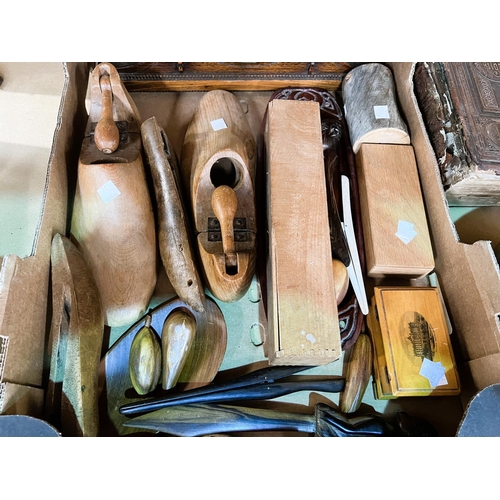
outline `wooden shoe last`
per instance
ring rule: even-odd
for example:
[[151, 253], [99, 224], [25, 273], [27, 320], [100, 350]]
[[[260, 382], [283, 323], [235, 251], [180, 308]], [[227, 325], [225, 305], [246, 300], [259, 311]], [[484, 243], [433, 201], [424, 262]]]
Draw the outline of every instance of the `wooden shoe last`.
[[241, 298], [247, 291], [254, 274], [256, 257], [256, 227], [254, 181], [256, 164], [256, 144], [247, 120], [236, 97], [229, 92], [221, 90], [207, 92], [201, 99], [185, 135], [181, 159], [183, 180], [188, 191], [202, 269], [207, 287], [216, 298], [225, 302], [232, 302]]

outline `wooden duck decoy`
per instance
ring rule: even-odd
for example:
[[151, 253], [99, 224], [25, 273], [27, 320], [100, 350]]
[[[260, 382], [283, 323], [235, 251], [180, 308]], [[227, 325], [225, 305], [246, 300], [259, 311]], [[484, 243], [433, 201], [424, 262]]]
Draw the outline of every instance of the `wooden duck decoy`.
[[[345, 273], [341, 271], [343, 264], [347, 268], [351, 260], [350, 252], [340, 224], [344, 219], [342, 200], [341, 177], [346, 176], [350, 183], [352, 216], [361, 272], [365, 272], [365, 264], [364, 245], [357, 182], [355, 158], [351, 147], [347, 129], [347, 125], [340, 106], [334, 96], [326, 90], [317, 88], [284, 88], [273, 93], [270, 98], [270, 102], [275, 99], [315, 101], [319, 103], [322, 130], [327, 194], [328, 197], [333, 270], [336, 277], [340, 276], [344, 282]], [[342, 349], [347, 350], [355, 343], [361, 331], [364, 319], [358, 299], [351, 282], [347, 291], [338, 289], [343, 297], [338, 305], [338, 311]], [[263, 138], [261, 139], [259, 150], [259, 164], [265, 163], [266, 155]], [[264, 220], [265, 212], [264, 207], [260, 207], [261, 211], [258, 216], [259, 224]], [[265, 280], [265, 270], [259, 268], [258, 273], [261, 280]], [[257, 188], [264, 183], [259, 179]], [[261, 257], [260, 261], [265, 263], [265, 258]], [[265, 194], [260, 192], [259, 197]], [[265, 291], [266, 287], [260, 287]]]
[[202, 269], [207, 287], [216, 298], [225, 302], [232, 302], [241, 298], [247, 291], [255, 272], [256, 252], [256, 228], [254, 182], [256, 163], [256, 143], [245, 115], [236, 97], [228, 91], [214, 90], [205, 94], [201, 99], [186, 132], [182, 152], [181, 165], [184, 184], [189, 193], [192, 213]]
[[140, 128], [140, 116], [136, 106], [123, 85], [116, 70], [110, 63], [100, 63], [92, 72], [90, 82], [91, 102], [89, 116], [78, 165], [78, 173], [71, 227], [71, 235], [87, 262], [97, 284], [102, 301], [106, 324], [112, 327], [129, 324], [141, 317], [148, 305], [156, 284], [156, 245], [155, 222], [143, 164]]

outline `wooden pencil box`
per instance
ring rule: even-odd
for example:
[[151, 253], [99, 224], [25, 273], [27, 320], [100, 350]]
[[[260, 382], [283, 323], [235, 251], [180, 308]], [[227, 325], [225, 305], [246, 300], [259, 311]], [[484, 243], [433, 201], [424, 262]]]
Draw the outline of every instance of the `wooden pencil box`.
[[401, 276], [415, 278], [429, 274], [434, 269], [434, 258], [413, 148], [411, 145], [374, 144], [363, 143], [356, 155], [356, 160], [367, 270], [368, 276], [376, 278], [392, 276]]
[[269, 238], [269, 252], [267, 276], [268, 298], [268, 358], [271, 365], [323, 365], [339, 359], [341, 352], [340, 334], [332, 263], [319, 104], [312, 101], [291, 101], [278, 99], [270, 102], [267, 111], [266, 138], [267, 162], [267, 211]]
[[374, 349], [374, 376], [375, 394], [378, 399], [390, 399], [403, 396], [435, 396], [458, 395], [460, 391], [460, 383], [452, 349], [449, 332], [441, 299], [437, 288], [429, 287], [375, 287], [367, 320], [367, 325], [371, 336]]

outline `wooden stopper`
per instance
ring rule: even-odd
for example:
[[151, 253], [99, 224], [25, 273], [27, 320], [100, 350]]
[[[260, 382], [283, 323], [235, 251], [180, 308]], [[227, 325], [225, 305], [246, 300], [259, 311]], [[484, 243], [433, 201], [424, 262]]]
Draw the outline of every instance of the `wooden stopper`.
[[182, 310], [174, 310], [165, 320], [162, 332], [162, 388], [166, 390], [173, 388], [176, 384], [181, 373], [194, 341], [196, 333], [196, 320], [188, 311]]
[[100, 85], [102, 93], [102, 114], [96, 126], [94, 134], [95, 143], [98, 149], [104, 153], [109, 154], [113, 152], [118, 148], [120, 139], [119, 131], [117, 126], [113, 119], [113, 97], [109, 75], [102, 75], [100, 79]]
[[223, 249], [226, 259], [226, 268], [231, 267], [237, 268], [237, 258], [235, 246], [233, 224], [234, 219], [238, 206], [238, 202], [236, 194], [233, 189], [226, 185], [221, 185], [214, 190], [211, 200], [213, 211], [219, 221], [221, 230]]
[[378, 63], [371, 63], [358, 66], [347, 74], [344, 80], [342, 89], [345, 108], [345, 117], [348, 125], [350, 138], [354, 153], [357, 153], [362, 143], [410, 144], [410, 138], [405, 124], [399, 112], [396, 99], [395, 87], [391, 71], [388, 67]]

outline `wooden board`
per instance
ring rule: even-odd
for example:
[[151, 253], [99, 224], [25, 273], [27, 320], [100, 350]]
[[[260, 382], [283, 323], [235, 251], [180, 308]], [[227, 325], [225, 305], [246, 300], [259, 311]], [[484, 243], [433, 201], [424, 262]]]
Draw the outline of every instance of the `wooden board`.
[[268, 356], [271, 364], [289, 364], [320, 365], [339, 359], [341, 352], [340, 336], [332, 264], [319, 103], [310, 101], [273, 100], [269, 103], [266, 139], [269, 249], [268, 270], [268, 299], [269, 341]]
[[437, 396], [458, 395], [460, 391], [460, 383], [441, 299], [438, 290], [432, 287], [375, 287], [367, 322], [374, 347], [374, 371], [378, 396], [382, 399], [405, 396]]
[[356, 158], [365, 247], [367, 275], [371, 277], [403, 276], [413, 278], [425, 276], [434, 269], [434, 260], [415, 158], [412, 146], [376, 144], [362, 144]]
[[[342, 276], [342, 267], [339, 262], [349, 265], [350, 257], [347, 248], [343, 229], [340, 222], [344, 218], [341, 193], [341, 176], [347, 176], [351, 187], [351, 203], [353, 224], [362, 273], [365, 269], [365, 259], [364, 246], [356, 170], [355, 157], [351, 147], [347, 127], [340, 104], [340, 100], [324, 89], [314, 88], [299, 88], [287, 87], [275, 92], [269, 100], [278, 99], [308, 101], [314, 101], [319, 103], [322, 129], [324, 165], [327, 191], [327, 200], [329, 208], [330, 236], [334, 268], [340, 271], [338, 275]], [[342, 346], [343, 350], [347, 350], [356, 342], [364, 322], [364, 317], [353, 287], [347, 279], [348, 290], [338, 308], [338, 313]], [[263, 284], [265, 280], [265, 258], [261, 257], [259, 263], [259, 276]], [[259, 197], [264, 199], [259, 202], [258, 207], [261, 212], [266, 212], [266, 201], [265, 194]], [[265, 241], [259, 241], [261, 255], [267, 253], [267, 245]], [[262, 159], [266, 155], [261, 146], [259, 154]], [[335, 284], [337, 290], [341, 289], [338, 279]], [[266, 218], [259, 213], [259, 221]], [[260, 166], [265, 160], [259, 160]], [[267, 122], [264, 116], [263, 125]], [[343, 271], [347, 274], [345, 266]]]
[[133, 91], [203, 91], [217, 89], [245, 91], [264, 90], [276, 90], [287, 86], [304, 87], [316, 86], [331, 90], [336, 90], [340, 88], [342, 80], [346, 73], [358, 63], [339, 62], [205, 62], [118, 62], [115, 64], [128, 90]]
[[63, 436], [75, 437], [82, 436], [97, 436], [99, 432], [98, 405], [98, 374], [104, 335], [104, 316], [100, 296], [94, 279], [82, 255], [69, 239], [58, 233], [53, 237], [51, 254], [52, 280], [52, 318], [48, 344], [48, 350], [50, 354], [50, 371], [46, 389], [45, 406], [45, 419], [60, 430]]

